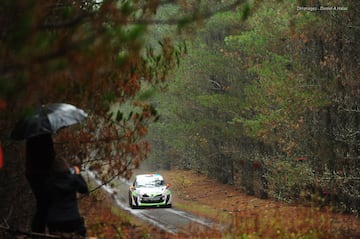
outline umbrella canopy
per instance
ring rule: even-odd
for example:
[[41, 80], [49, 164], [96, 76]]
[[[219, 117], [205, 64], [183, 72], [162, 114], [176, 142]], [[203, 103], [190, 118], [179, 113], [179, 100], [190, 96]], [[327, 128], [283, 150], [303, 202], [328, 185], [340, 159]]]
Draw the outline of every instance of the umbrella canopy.
[[11, 138], [17, 140], [21, 140], [43, 134], [52, 134], [61, 128], [75, 124], [76, 124], [84, 120], [88, 115], [83, 110], [76, 107], [70, 104], [62, 103], [55, 103], [41, 106], [38, 110], [28, 117], [18, 122], [17, 123], [11, 134]]

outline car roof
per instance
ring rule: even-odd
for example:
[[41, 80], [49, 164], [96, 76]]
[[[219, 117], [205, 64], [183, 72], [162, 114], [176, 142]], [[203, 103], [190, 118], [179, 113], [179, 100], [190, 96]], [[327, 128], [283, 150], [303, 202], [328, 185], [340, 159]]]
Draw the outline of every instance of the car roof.
[[159, 180], [163, 180], [163, 177], [159, 174], [155, 173], [157, 174], [142, 174], [136, 175], [136, 177], [134, 178], [139, 179], [149, 179], [153, 178]]

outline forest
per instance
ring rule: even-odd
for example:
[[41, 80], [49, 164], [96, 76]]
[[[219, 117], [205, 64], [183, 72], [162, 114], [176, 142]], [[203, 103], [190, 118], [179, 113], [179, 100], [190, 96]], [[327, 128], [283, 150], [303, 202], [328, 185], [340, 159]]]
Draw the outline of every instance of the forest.
[[161, 120], [151, 125], [148, 139], [154, 147], [148, 163], [156, 168], [179, 168], [195, 170], [245, 191], [250, 194], [265, 198], [269, 197], [288, 202], [304, 202], [315, 201], [321, 205], [329, 204], [341, 211], [359, 215], [360, 202], [359, 179], [360, 174], [359, 161], [360, 118], [359, 44], [356, 39], [359, 35], [359, 19], [356, 15], [360, 5], [355, 1], [325, 1], [330, 6], [344, 6], [347, 10], [327, 10], [311, 11], [301, 10], [300, 6], [316, 6], [315, 2], [297, 1], [266, 1], [243, 6], [242, 10], [217, 14], [204, 23], [203, 27], [194, 33], [195, 39], [187, 43], [187, 55], [176, 70], [172, 72], [167, 91], [163, 94], [158, 94], [151, 99], [157, 104]]
[[0, 2], [0, 140], [3, 156], [0, 161], [0, 216], [10, 224], [27, 225], [30, 216], [31, 196], [23, 175], [24, 144], [10, 138], [11, 131], [18, 120], [29, 115], [40, 105], [55, 102], [67, 102], [84, 109], [90, 116], [80, 125], [64, 129], [54, 137], [56, 149], [70, 161], [80, 162], [84, 169], [96, 171], [105, 183], [119, 177], [130, 178], [133, 170], [141, 164], [154, 169], [182, 169], [196, 171], [259, 198], [270, 198], [290, 203], [328, 205], [338, 212], [360, 215], [360, 71], [359, 48], [360, 2], [356, 0], [288, 0], [210, 0], [206, 1], [186, 0], [59, 0], [43, 1], [21, 0], [5, 0]]

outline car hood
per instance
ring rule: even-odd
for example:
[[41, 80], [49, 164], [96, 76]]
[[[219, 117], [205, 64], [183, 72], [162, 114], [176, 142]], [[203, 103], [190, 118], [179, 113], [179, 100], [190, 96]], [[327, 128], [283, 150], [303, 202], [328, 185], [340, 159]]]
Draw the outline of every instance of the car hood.
[[146, 194], [150, 196], [156, 195], [164, 193], [164, 192], [166, 188], [167, 187], [156, 187], [152, 188], [137, 188], [136, 190], [137, 194], [143, 195]]

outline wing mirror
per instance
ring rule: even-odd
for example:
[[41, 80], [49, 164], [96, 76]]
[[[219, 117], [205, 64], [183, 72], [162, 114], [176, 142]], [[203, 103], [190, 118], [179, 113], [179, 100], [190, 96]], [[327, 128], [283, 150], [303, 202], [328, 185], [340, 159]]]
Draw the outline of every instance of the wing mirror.
[[170, 184], [168, 182], [166, 185], [166, 188], [169, 188], [170, 186]]

